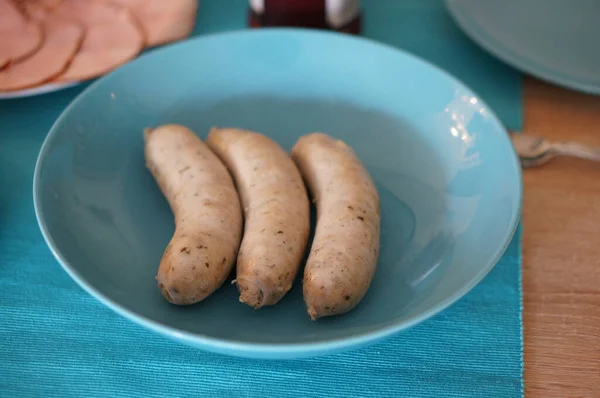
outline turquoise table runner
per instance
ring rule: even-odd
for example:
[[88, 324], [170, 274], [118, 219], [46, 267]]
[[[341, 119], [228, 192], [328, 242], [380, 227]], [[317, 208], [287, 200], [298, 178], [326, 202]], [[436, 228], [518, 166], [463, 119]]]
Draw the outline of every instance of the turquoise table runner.
[[[264, 361], [240, 359], [207, 353], [172, 341], [144, 329], [110, 311], [78, 287], [62, 270], [44, 243], [35, 220], [32, 201], [32, 176], [38, 151], [47, 132], [62, 110], [85, 87], [81, 86], [45, 96], [0, 102], [0, 397], [327, 397], [522, 397], [522, 339], [521, 335], [520, 230], [498, 265], [474, 290], [450, 308], [431, 319], [393, 338], [364, 349], [315, 359], [284, 361]], [[521, 76], [489, 56], [474, 45], [456, 28], [439, 0], [364, 0], [364, 35], [400, 47], [432, 61], [462, 79], [485, 99], [508, 127], [518, 129], [521, 124]], [[246, 0], [202, 0], [196, 34], [243, 28], [245, 24]]]

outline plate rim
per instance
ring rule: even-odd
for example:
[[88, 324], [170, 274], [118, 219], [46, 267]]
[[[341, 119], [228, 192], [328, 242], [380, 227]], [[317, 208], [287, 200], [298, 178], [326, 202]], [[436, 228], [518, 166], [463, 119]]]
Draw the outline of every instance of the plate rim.
[[[437, 314], [452, 305], [479, 284], [501, 259], [519, 228], [522, 208], [523, 193], [522, 170], [506, 129], [494, 112], [485, 101], [467, 85], [450, 73], [430, 62], [406, 51], [368, 38], [351, 36], [339, 33], [298, 28], [265, 28], [263, 29], [237, 30], [206, 35], [174, 44], [140, 56], [126, 65], [98, 79], [76, 96], [64, 110], [53, 124], [40, 149], [35, 166], [33, 180], [33, 197], [35, 216], [42, 235], [51, 252], [66, 273], [89, 294], [104, 305], [125, 318], [151, 331], [181, 342], [212, 352], [242, 357], [269, 359], [282, 359], [301, 358], [333, 353], [370, 344], [414, 326]], [[281, 343], [252, 343], [236, 340], [220, 338], [186, 331], [158, 322], [129, 309], [108, 297], [79, 274], [62, 253], [52, 238], [47, 226], [41, 201], [41, 173], [46, 156], [59, 127], [77, 104], [85, 100], [86, 96], [115, 74], [122, 73], [148, 57], [170, 51], [181, 46], [189, 46], [196, 42], [211, 40], [224, 40], [232, 36], [267, 36], [280, 35], [315, 36], [353, 41], [361, 45], [376, 46], [383, 50], [401, 53], [412, 61], [436, 71], [478, 99], [488, 112], [490, 118], [500, 131], [505, 132], [502, 136], [512, 157], [512, 162], [516, 172], [516, 198], [518, 205], [511, 217], [508, 227], [493, 256], [463, 287], [420, 314], [415, 315], [401, 321], [393, 320], [376, 329], [368, 330], [349, 337], [336, 338], [317, 342]]]
[[540, 79], [548, 83], [587, 94], [600, 95], [600, 80], [595, 84], [570, 77], [562, 73], [553, 71], [534, 61], [529, 62], [513, 54], [510, 48], [500, 44], [484, 31], [480, 31], [470, 27], [474, 24], [468, 20], [465, 9], [468, 8], [461, 5], [461, 0], [445, 0], [449, 13], [462, 32], [481, 48], [502, 62], [524, 73]]
[[72, 82], [56, 83], [47, 83], [29, 88], [24, 89], [20, 90], [0, 92], [0, 101], [5, 100], [24, 98], [39, 96], [49, 94], [67, 89], [84, 83], [84, 81], [70, 81]]

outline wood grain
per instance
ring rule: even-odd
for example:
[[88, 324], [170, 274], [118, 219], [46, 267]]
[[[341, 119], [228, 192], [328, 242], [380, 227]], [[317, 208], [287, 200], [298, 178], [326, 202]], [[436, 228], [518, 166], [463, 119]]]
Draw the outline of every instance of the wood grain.
[[[561, 158], [537, 169], [529, 169], [524, 172], [525, 191], [523, 217], [524, 228], [523, 243], [524, 338], [525, 384], [526, 397], [583, 397], [600, 398], [600, 163], [567, 158]], [[600, 146], [600, 98], [566, 90], [527, 78], [525, 85], [525, 132], [556, 140], [575, 140], [583, 143]]]

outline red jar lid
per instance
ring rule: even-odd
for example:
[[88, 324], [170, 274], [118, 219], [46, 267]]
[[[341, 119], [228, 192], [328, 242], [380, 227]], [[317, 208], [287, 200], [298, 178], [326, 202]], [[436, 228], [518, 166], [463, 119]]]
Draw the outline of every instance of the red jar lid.
[[327, 29], [356, 34], [360, 33], [360, 13], [359, 0], [249, 0], [250, 7], [249, 22], [250, 27], [297, 27], [321, 29]]

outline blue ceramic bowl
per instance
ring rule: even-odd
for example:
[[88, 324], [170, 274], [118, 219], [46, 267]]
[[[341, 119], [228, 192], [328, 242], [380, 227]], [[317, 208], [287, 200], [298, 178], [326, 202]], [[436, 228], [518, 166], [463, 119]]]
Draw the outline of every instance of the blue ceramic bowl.
[[[441, 311], [473, 288], [500, 259], [520, 219], [521, 171], [506, 131], [485, 103], [453, 77], [431, 65], [401, 51], [365, 40], [335, 34], [293, 30], [261, 30], [217, 35], [193, 40], [156, 51], [123, 67], [87, 88], [64, 112], [50, 132], [39, 155], [34, 182], [34, 202], [41, 230], [54, 255], [76, 282], [113, 310], [148, 328], [178, 340], [220, 353], [265, 358], [284, 358], [317, 355], [363, 345], [405, 329]], [[355, 310], [343, 316], [311, 322], [305, 311], [300, 281], [278, 305], [256, 311], [238, 302], [236, 287], [226, 284], [205, 301], [188, 308], [169, 305], [160, 294], [154, 277], [163, 251], [175, 228], [171, 211], [144, 164], [142, 129], [164, 123], [182, 123], [204, 137], [211, 126], [235, 126], [264, 132], [289, 150], [300, 135], [318, 130], [340, 138], [353, 147], [379, 185], [382, 213], [382, 244], [378, 270], [368, 295]]]

